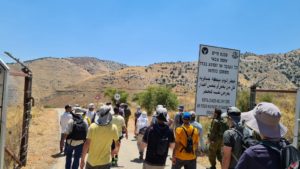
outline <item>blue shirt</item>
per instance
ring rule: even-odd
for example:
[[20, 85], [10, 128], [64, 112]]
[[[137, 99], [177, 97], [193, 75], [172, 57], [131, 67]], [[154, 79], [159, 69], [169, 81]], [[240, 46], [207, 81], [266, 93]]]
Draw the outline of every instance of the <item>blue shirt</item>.
[[280, 156], [279, 152], [270, 148], [265, 147], [264, 145], [259, 144], [249, 148], [246, 150], [245, 151], [240, 158], [237, 165], [236, 165], [235, 169], [280, 169]]

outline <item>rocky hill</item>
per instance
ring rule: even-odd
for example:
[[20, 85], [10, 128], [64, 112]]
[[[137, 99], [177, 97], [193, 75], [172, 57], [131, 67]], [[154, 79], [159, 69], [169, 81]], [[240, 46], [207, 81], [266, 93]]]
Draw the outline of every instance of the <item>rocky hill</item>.
[[[193, 100], [195, 92], [196, 79], [197, 73], [197, 62], [170, 62], [153, 64], [143, 67], [130, 67], [126, 65], [114, 62], [101, 60], [89, 57], [79, 57], [77, 58], [67, 58], [63, 59], [51, 58], [47, 58], [26, 62], [32, 70], [34, 76], [33, 93], [34, 97], [41, 100], [41, 103], [56, 106], [61, 106], [66, 103], [80, 103], [85, 104], [88, 102], [95, 102], [95, 96], [99, 96], [101, 101], [106, 100], [103, 96], [103, 91], [108, 87], [114, 87], [128, 91], [131, 94], [139, 92], [151, 85], [165, 85], [170, 87], [183, 99]], [[300, 50], [296, 50], [283, 54], [256, 55], [252, 53], [246, 53], [241, 56], [239, 72], [239, 87], [246, 89], [252, 84], [265, 77], [267, 78], [260, 83], [260, 87], [266, 89], [294, 89], [300, 85]], [[23, 84], [16, 77], [12, 77], [14, 83]], [[8, 65], [16, 69], [16, 65]]]

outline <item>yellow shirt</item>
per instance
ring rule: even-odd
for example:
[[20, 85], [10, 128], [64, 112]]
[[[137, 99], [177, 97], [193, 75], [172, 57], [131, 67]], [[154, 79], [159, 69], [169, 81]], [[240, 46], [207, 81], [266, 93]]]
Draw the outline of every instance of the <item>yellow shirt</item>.
[[[181, 160], [192, 160], [196, 158], [196, 154], [195, 154], [199, 140], [198, 130], [191, 125], [188, 126], [190, 127], [181, 126], [181, 127], [177, 127], [175, 133], [175, 140], [176, 144], [175, 157]], [[193, 153], [187, 153], [183, 147], [183, 145], [186, 146], [187, 144], [187, 137], [185, 132], [182, 127], [183, 127], [184, 127], [187, 132], [187, 133], [190, 137], [194, 128], [194, 132], [192, 137], [193, 141]]]
[[127, 126], [125, 125], [125, 121], [123, 117], [120, 115], [113, 115], [112, 121], [111, 123], [116, 125], [118, 130], [119, 137], [123, 136], [122, 135], [122, 127], [123, 127]]
[[90, 139], [90, 144], [88, 157], [87, 161], [90, 165], [94, 166], [99, 165], [104, 165], [110, 163], [111, 151], [112, 140], [118, 141], [118, 133], [117, 128], [114, 124], [110, 123], [109, 125], [105, 126], [100, 126], [94, 123], [92, 123], [88, 130], [87, 137], [87, 139]]

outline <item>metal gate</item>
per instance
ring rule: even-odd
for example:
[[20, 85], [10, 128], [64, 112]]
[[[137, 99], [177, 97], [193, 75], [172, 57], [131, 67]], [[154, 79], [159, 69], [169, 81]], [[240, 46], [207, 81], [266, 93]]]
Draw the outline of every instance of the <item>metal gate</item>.
[[[21, 71], [11, 71], [10, 73], [11, 79], [15, 79], [18, 84], [16, 85], [19, 86], [23, 83], [25, 88], [16, 87], [15, 89], [11, 89], [11, 95], [12, 99], [11, 104], [11, 109], [8, 109], [8, 113], [11, 113], [12, 118], [7, 120], [12, 120], [11, 127], [16, 127], [7, 131], [7, 144], [5, 148], [6, 155], [5, 166], [7, 168], [12, 168], [17, 169], [22, 167], [26, 165], [27, 159], [28, 144], [29, 130], [29, 125], [31, 117], [31, 108], [34, 104], [34, 100], [32, 96], [32, 73], [29, 68], [17, 59], [7, 52], [3, 52], [8, 56], [17, 62], [21, 67]], [[19, 104], [21, 95], [23, 95], [23, 101]], [[11, 137], [15, 137], [13, 141], [9, 136], [12, 135]]]

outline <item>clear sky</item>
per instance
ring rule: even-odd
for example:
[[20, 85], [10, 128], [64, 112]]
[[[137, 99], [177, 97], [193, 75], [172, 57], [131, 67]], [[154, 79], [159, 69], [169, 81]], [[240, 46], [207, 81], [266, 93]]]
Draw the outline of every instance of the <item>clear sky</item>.
[[1, 0], [0, 21], [0, 58], [5, 59], [4, 51], [8, 51], [23, 61], [43, 57], [61, 57], [92, 56], [102, 59], [116, 61], [130, 65], [147, 65], [152, 63], [172, 61], [197, 61], [199, 44], [205, 44], [237, 49], [243, 52], [250, 51], [258, 54], [275, 53], [281, 53], [300, 48], [300, 0], [168, 0], [57, 0]]

